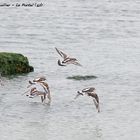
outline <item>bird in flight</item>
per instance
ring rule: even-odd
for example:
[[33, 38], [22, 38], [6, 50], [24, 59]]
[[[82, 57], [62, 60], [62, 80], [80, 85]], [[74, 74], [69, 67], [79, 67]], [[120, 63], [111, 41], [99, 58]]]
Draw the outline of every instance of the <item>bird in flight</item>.
[[58, 53], [63, 59], [62, 62], [59, 58], [58, 61], [58, 65], [61, 66], [65, 66], [69, 64], [73, 64], [78, 66], [82, 66], [78, 61], [76, 58], [69, 57], [68, 55], [56, 48], [55, 48]]
[[81, 91], [82, 92], [78, 91], [77, 90], [77, 94], [75, 98], [74, 99], [78, 98], [81, 94], [81, 96], [85, 95], [89, 96], [93, 98], [93, 101], [97, 110], [98, 110], [99, 113], [100, 111], [99, 102], [99, 98], [97, 94], [95, 92], [95, 88], [93, 87], [89, 87], [91, 88], [86, 88]]
[[48, 85], [46, 81], [45, 82], [46, 78], [44, 76], [42, 77], [37, 78], [32, 81], [29, 81], [29, 86], [28, 84], [27, 88], [31, 88], [26, 92], [25, 93], [29, 92], [30, 93], [25, 96], [28, 96], [30, 98], [35, 98], [33, 97], [40, 96], [41, 98], [41, 100], [43, 103], [46, 98], [46, 96], [49, 100], [48, 104], [49, 103], [50, 105], [51, 99], [50, 90]]

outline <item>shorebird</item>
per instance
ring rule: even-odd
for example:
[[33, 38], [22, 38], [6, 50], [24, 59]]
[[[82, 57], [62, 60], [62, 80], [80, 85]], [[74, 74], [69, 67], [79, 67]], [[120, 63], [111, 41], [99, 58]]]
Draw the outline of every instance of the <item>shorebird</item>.
[[77, 94], [75, 98], [74, 99], [78, 98], [81, 94], [83, 97], [84, 94], [93, 98], [93, 101], [97, 110], [98, 110], [99, 113], [100, 111], [99, 102], [99, 98], [97, 94], [95, 92], [95, 88], [93, 87], [89, 87], [91, 88], [86, 88], [81, 91], [82, 92], [78, 91], [77, 90]]
[[31, 89], [26, 92], [25, 93], [29, 92], [30, 93], [25, 96], [28, 96], [30, 98], [35, 98], [33, 97], [40, 96], [41, 98], [41, 102], [45, 102], [44, 101], [46, 98], [46, 96], [49, 100], [49, 105], [51, 101], [51, 99], [50, 90], [48, 85], [47, 82], [43, 82], [47, 79], [44, 77], [39, 77], [41, 78], [34, 79], [32, 83], [32, 81], [29, 81], [29, 85], [26, 87]]
[[26, 96], [30, 96], [29, 97], [29, 98], [33, 98], [37, 96], [40, 96], [41, 98], [42, 103], [46, 98], [46, 93], [41, 91], [37, 91], [39, 90], [35, 87], [33, 87], [32, 89], [31, 87], [30, 94], [30, 95], [27, 94]]
[[86, 88], [81, 91], [82, 92], [78, 91], [77, 90], [77, 94], [75, 98], [74, 99], [78, 98], [81, 94], [83, 96], [85, 94], [92, 93], [96, 90], [95, 89], [94, 87], [89, 87], [91, 88]]
[[56, 48], [55, 48], [58, 53], [63, 59], [62, 62], [59, 58], [58, 61], [58, 65], [61, 66], [65, 66], [69, 64], [73, 64], [78, 66], [82, 66], [78, 61], [76, 58], [72, 58], [68, 56], [68, 55], [61, 51]]

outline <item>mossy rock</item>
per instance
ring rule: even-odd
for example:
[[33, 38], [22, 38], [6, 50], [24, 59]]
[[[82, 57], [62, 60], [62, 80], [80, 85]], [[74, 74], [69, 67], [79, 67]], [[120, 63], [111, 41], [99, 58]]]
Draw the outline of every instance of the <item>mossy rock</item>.
[[0, 52], [0, 71], [1, 75], [12, 75], [17, 74], [28, 73], [34, 71], [34, 68], [33, 67], [29, 65], [29, 61], [28, 61], [27, 57], [26, 57], [21, 54], [16, 53]]
[[67, 77], [67, 79], [80, 80], [89, 80], [97, 78], [96, 76], [92, 75], [86, 75], [84, 76], [79, 75], [75, 76]]

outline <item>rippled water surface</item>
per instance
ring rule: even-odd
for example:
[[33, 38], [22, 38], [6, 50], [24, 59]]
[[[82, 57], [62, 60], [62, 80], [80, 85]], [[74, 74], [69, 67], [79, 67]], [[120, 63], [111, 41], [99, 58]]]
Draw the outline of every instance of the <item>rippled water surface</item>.
[[[34, 66], [35, 71], [26, 75], [16, 76], [17, 77], [4, 78], [5, 86], [0, 86], [0, 139], [3, 140], [92, 140], [140, 140], [140, 81], [140, 0], [58, 0], [44, 0], [36, 1], [30, 0], [30, 2], [41, 2], [45, 5], [41, 7], [0, 7], [0, 51], [13, 52], [21, 53], [29, 57], [30, 65]], [[45, 75], [50, 86], [52, 97], [52, 102], [50, 106], [40, 103], [40, 99], [29, 99], [21, 94], [25, 91], [29, 80], [41, 75]], [[96, 87], [96, 91], [100, 98], [101, 113], [97, 113], [91, 98], [86, 97], [82, 97], [76, 100], [73, 99], [77, 91], [90, 86]], [[77, 58], [84, 67], [70, 65], [66, 67], [59, 67], [56, 60], [60, 57], [55, 50], [54, 46]], [[94, 75], [98, 77], [97, 79], [82, 81], [74, 81], [65, 78], [74, 75]], [[9, 0], [9, 3], [16, 3], [16, 0]], [[18, 0], [18, 4], [24, 1]], [[0, 2], [6, 2], [3, 0]]]

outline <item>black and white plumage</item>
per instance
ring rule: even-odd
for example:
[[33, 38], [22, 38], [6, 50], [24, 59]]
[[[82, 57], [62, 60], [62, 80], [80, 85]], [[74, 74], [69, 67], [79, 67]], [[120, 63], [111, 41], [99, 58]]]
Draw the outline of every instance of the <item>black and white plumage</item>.
[[41, 100], [43, 103], [46, 98], [46, 96], [49, 100], [49, 105], [51, 101], [51, 99], [50, 90], [48, 85], [46, 81], [45, 82], [46, 78], [44, 76], [43, 77], [39, 77], [39, 78], [33, 80], [33, 82], [31, 81], [29, 81], [29, 86], [28, 84], [27, 88], [31, 88], [26, 92], [25, 93], [29, 92], [30, 93], [25, 96], [28, 96], [30, 98], [35, 98], [33, 97], [40, 96], [41, 98]]
[[61, 66], [67, 66], [69, 64], [73, 64], [78, 66], [82, 66], [78, 61], [76, 58], [72, 58], [68, 56], [68, 55], [61, 51], [56, 48], [55, 48], [58, 53], [63, 59], [62, 62], [59, 58], [58, 62], [58, 65]]
[[97, 94], [95, 92], [95, 88], [93, 87], [89, 87], [91, 88], [86, 88], [81, 91], [82, 92], [78, 91], [77, 90], [77, 94], [75, 98], [74, 99], [78, 98], [81, 94], [82, 96], [85, 95], [89, 96], [93, 98], [93, 101], [97, 110], [98, 110], [99, 113], [100, 111], [99, 102], [99, 98]]
[[91, 88], [86, 88], [81, 91], [85, 93], [91, 92], [94, 92], [95, 90], [95, 88], [93, 87], [89, 87]]

